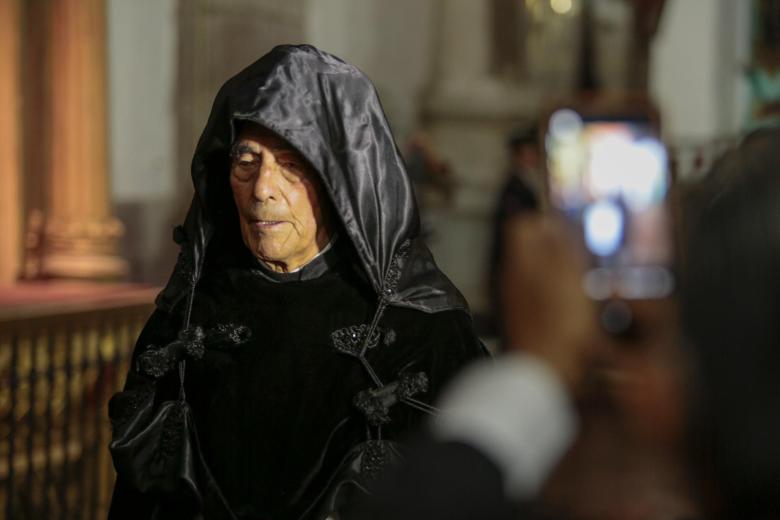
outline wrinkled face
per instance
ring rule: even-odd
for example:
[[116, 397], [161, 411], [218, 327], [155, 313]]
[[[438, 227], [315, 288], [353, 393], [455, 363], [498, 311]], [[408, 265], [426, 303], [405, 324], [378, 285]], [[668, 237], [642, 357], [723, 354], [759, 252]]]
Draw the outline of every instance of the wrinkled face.
[[328, 243], [330, 236], [325, 211], [325, 200], [317, 174], [309, 164], [291, 145], [271, 131], [254, 124], [246, 124], [232, 150], [230, 181], [235, 203], [238, 211], [243, 241], [253, 254], [270, 268], [279, 272], [292, 271], [306, 264]]

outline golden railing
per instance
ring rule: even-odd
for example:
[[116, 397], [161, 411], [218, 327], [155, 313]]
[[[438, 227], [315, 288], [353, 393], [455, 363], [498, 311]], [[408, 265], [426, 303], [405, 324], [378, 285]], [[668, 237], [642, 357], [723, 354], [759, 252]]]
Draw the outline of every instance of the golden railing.
[[40, 304], [24, 308], [0, 309], [0, 434], [0, 516], [9, 519], [102, 519], [106, 517], [115, 474], [107, 447], [110, 436], [110, 426], [107, 416], [107, 401], [123, 384], [133, 346], [141, 328], [151, 311], [155, 290], [144, 289], [130, 292], [118, 297], [50, 305]]

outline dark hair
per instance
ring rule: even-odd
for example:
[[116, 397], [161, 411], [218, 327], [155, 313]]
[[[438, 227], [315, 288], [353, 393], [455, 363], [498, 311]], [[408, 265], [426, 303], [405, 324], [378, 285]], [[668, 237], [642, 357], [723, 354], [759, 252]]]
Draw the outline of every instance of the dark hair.
[[780, 514], [780, 130], [763, 130], [749, 136], [714, 166], [705, 183], [690, 200], [693, 214], [688, 220], [682, 287], [683, 321], [697, 373], [691, 419], [691, 437], [695, 468], [720, 501], [726, 518], [769, 518]]
[[539, 145], [539, 128], [537, 122], [533, 122], [528, 125], [517, 128], [511, 132], [507, 141], [507, 146], [510, 151], [517, 151], [522, 146], [528, 145], [537, 146]]

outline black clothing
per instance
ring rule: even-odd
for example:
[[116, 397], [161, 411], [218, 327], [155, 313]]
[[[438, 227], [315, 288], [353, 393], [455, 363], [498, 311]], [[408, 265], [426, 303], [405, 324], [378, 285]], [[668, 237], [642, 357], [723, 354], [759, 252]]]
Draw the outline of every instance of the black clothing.
[[405, 463], [389, 472], [374, 484], [371, 495], [363, 497], [343, 516], [343, 520], [525, 520], [551, 520], [551, 516], [543, 515], [540, 509], [533, 504], [518, 504], [508, 499], [503, 491], [503, 480], [499, 469], [481, 452], [468, 444], [451, 441], [444, 442], [422, 437], [411, 448]]
[[[393, 458], [399, 449], [392, 441], [420, 421], [444, 382], [468, 361], [484, 354], [461, 296], [435, 265], [430, 254], [418, 238], [418, 217], [406, 175], [372, 86], [356, 69], [309, 46], [279, 47], [226, 83], [219, 93], [194, 158], [192, 170], [196, 193], [186, 221], [174, 236], [183, 248], [170, 282], [158, 298], [156, 310], [138, 340], [125, 390], [111, 401], [110, 413], [114, 427], [112, 450], [118, 478], [109, 518], [262, 519], [320, 518], [337, 509]], [[262, 268], [243, 244], [228, 181], [228, 151], [240, 120], [251, 120], [275, 131], [298, 149], [319, 172], [340, 222], [339, 238], [330, 250], [294, 277], [275, 277]], [[174, 403], [185, 411], [160, 418], [166, 403]], [[144, 436], [150, 429], [156, 431], [152, 447]], [[185, 373], [183, 389], [176, 366]]]
[[536, 212], [539, 208], [538, 196], [516, 172], [510, 172], [507, 179], [500, 192], [493, 216], [493, 238], [490, 259], [491, 269], [497, 267], [500, 263], [504, 253], [504, 246], [503, 233], [507, 221], [525, 212]]
[[[202, 359], [188, 362], [186, 379], [187, 399], [192, 406], [205, 460], [230, 506], [244, 518], [298, 518], [320, 496], [337, 466], [352, 447], [366, 439], [366, 420], [351, 402], [358, 393], [374, 386], [358, 360], [336, 349], [331, 333], [370, 321], [377, 304], [370, 288], [344, 261], [317, 279], [280, 284], [268, 281], [251, 265], [254, 259], [246, 257], [244, 265], [230, 266], [201, 280], [191, 320], [208, 329], [220, 324], [237, 323], [248, 325], [252, 336], [246, 344], [226, 349], [207, 349]], [[420, 318], [418, 311], [393, 307], [385, 313], [380, 330], [380, 341], [366, 355], [382, 381], [390, 383], [401, 373], [426, 372], [431, 389], [418, 397], [430, 403], [442, 385], [466, 360], [480, 355], [480, 346], [474, 340], [466, 314], [451, 310]], [[163, 344], [175, 336], [180, 318], [157, 310], [139, 339], [137, 352], [146, 346]], [[148, 518], [155, 503], [126, 489], [124, 495], [115, 497], [111, 518]], [[423, 415], [408, 406], [395, 406], [390, 409], [391, 420], [382, 430], [383, 437], [392, 439], [415, 426]], [[178, 384], [173, 373], [158, 384], [167, 395], [158, 398], [175, 398]]]
[[507, 180], [500, 191], [493, 216], [492, 229], [492, 242], [489, 261], [488, 283], [491, 313], [493, 320], [493, 331], [503, 345], [505, 341], [505, 335], [504, 326], [501, 315], [500, 288], [500, 277], [505, 251], [504, 235], [507, 222], [512, 218], [527, 212], [536, 212], [539, 208], [538, 196], [521, 177], [518, 172], [510, 171], [507, 176]]

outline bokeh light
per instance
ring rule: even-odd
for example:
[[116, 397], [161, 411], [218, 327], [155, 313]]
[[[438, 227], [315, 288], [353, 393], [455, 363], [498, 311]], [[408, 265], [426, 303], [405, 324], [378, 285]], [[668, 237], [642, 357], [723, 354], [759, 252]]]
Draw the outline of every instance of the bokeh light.
[[572, 7], [572, 0], [550, 0], [550, 5], [552, 9], [555, 13], [563, 15], [571, 11]]
[[583, 219], [586, 243], [590, 251], [599, 256], [608, 256], [616, 252], [620, 245], [624, 226], [624, 217], [620, 207], [612, 201], [604, 200], [588, 206], [585, 210]]

